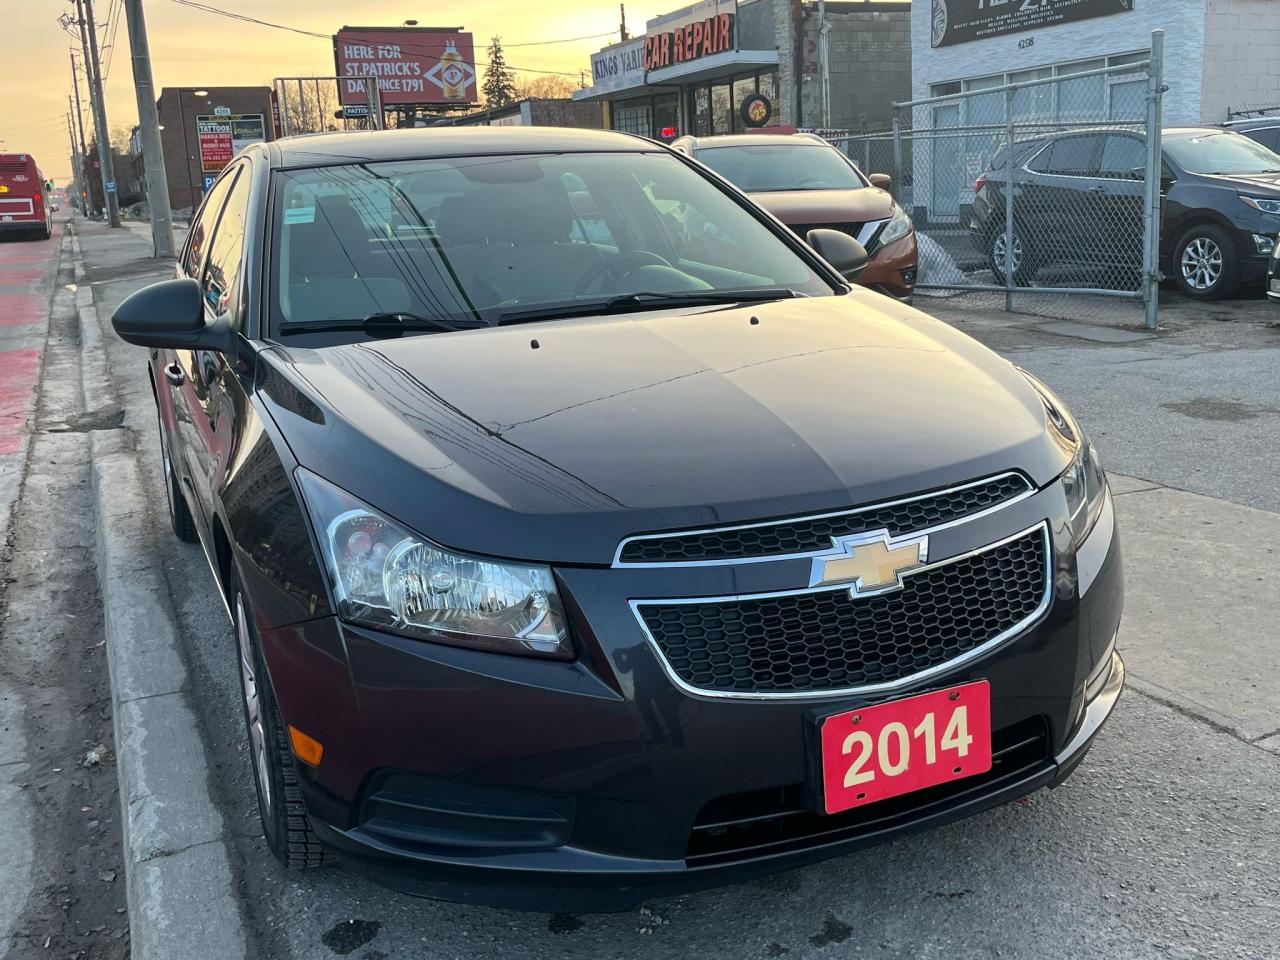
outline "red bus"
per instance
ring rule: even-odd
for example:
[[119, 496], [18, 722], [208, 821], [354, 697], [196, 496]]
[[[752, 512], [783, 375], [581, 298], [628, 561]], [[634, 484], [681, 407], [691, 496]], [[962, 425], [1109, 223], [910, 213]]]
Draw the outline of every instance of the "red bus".
[[38, 239], [47, 239], [51, 235], [52, 219], [49, 196], [49, 183], [45, 180], [34, 159], [27, 153], [0, 153], [0, 234], [23, 232]]

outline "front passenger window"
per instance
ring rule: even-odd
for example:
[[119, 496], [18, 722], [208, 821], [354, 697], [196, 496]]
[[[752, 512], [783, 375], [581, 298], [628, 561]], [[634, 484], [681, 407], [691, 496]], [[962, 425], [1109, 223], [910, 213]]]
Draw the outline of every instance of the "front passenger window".
[[236, 294], [240, 275], [248, 207], [250, 177], [242, 168], [236, 176], [215, 231], [201, 285], [205, 301], [217, 316], [237, 307]]

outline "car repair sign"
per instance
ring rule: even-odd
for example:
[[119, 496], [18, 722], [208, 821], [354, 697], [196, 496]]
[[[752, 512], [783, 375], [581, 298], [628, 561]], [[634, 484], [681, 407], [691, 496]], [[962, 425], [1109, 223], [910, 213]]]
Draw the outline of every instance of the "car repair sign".
[[930, 19], [931, 47], [938, 47], [1073, 22], [1133, 10], [1133, 0], [932, 0]]
[[383, 105], [412, 104], [471, 104], [477, 102], [476, 72], [472, 34], [450, 28], [344, 27], [333, 37], [335, 61], [341, 105], [347, 106], [366, 103], [366, 78], [376, 78]]

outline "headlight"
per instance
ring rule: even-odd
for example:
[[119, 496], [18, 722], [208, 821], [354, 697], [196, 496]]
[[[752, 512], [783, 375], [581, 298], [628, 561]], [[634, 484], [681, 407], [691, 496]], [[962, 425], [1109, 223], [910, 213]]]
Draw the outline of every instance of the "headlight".
[[1274, 215], [1280, 215], [1280, 199], [1262, 198], [1244, 195], [1239, 195], [1239, 199], [1247, 205], [1262, 212]]
[[296, 473], [320, 541], [340, 616], [349, 621], [433, 641], [488, 650], [567, 659], [572, 657], [563, 611], [549, 567], [505, 562], [449, 551], [409, 531], [342, 490], [300, 467]]
[[1073, 454], [1071, 462], [1062, 475], [1061, 480], [1068, 507], [1069, 519], [1075, 544], [1081, 544], [1092, 531], [1102, 512], [1107, 487], [1105, 474], [1095, 447], [1081, 429], [1062, 400], [1035, 377], [1020, 368], [1018, 369], [1038, 393], [1045, 408], [1051, 432], [1058, 443]]
[[899, 205], [895, 202], [891, 217], [883, 229], [878, 242], [882, 246], [907, 236], [911, 231], [913, 227], [911, 219]]

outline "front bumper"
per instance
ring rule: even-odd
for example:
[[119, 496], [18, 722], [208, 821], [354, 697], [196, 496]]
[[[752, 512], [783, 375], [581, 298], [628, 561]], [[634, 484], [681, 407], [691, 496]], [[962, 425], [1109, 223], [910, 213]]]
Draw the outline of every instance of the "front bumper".
[[[325, 744], [323, 765], [301, 770], [304, 799], [318, 835], [351, 863], [390, 885], [421, 895], [531, 909], [614, 910], [660, 895], [745, 879], [851, 851], [978, 813], [1062, 780], [1077, 766], [1115, 704], [1123, 682], [1123, 665], [1112, 650], [1123, 597], [1119, 540], [1110, 528], [1077, 558], [1063, 524], [1053, 524], [1052, 602], [1040, 621], [998, 648], [922, 684], [877, 697], [795, 701], [708, 699], [675, 689], [622, 598], [670, 591], [670, 570], [579, 569], [558, 571], [582, 656], [570, 663], [497, 656], [357, 629], [330, 618], [263, 632], [264, 649], [284, 719]], [[990, 681], [997, 764], [989, 774], [829, 817], [808, 811], [802, 798], [807, 776], [804, 731], [806, 713], [889, 699], [978, 679]], [[961, 550], [964, 537], [988, 543], [1066, 508], [1055, 485], [1001, 512], [936, 536], [940, 556]], [[767, 576], [766, 563], [748, 571], [723, 567], [678, 573], [691, 596], [723, 593], [728, 582], [756, 591], [746, 581]]]
[[918, 265], [918, 252], [915, 231], [908, 235], [876, 249], [872, 254], [857, 281], [859, 285], [865, 286], [907, 302], [913, 295], [916, 282]]

